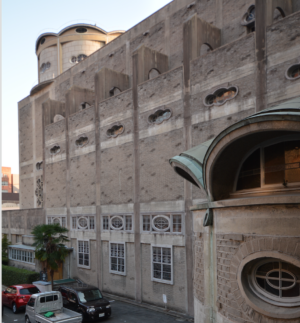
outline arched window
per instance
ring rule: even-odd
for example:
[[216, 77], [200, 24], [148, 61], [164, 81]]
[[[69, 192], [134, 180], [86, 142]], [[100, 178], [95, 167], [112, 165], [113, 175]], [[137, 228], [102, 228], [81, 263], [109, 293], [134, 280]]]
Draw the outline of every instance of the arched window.
[[212, 51], [213, 50], [211, 46], [209, 44], [205, 43], [203, 44], [202, 45], [200, 49], [200, 56], [202, 56]]
[[149, 80], [154, 78], [158, 76], [159, 74], [160, 76], [160, 73], [157, 69], [153, 68], [152, 68], [149, 73], [148, 78]]
[[300, 139], [294, 139], [296, 140], [282, 141], [267, 146], [263, 146], [257, 149], [246, 158], [241, 166], [238, 177], [236, 188], [237, 191], [258, 188], [262, 188], [271, 189], [272, 187], [284, 189], [288, 187], [293, 187], [299, 183], [300, 185]]
[[274, 10], [273, 17], [273, 22], [276, 22], [281, 19], [285, 17], [284, 11], [279, 7], [278, 7]]

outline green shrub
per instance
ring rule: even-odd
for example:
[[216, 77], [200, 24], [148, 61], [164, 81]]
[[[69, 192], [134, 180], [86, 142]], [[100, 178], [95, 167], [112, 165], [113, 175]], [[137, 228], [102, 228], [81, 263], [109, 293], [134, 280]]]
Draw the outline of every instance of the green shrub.
[[2, 257], [2, 265], [4, 265], [8, 266], [8, 261], [10, 260], [6, 257]]
[[30, 271], [25, 269], [21, 269], [14, 267], [2, 265], [2, 284], [6, 286], [14, 285], [19, 284], [32, 284], [32, 282], [40, 280], [39, 279], [39, 274], [38, 272]]

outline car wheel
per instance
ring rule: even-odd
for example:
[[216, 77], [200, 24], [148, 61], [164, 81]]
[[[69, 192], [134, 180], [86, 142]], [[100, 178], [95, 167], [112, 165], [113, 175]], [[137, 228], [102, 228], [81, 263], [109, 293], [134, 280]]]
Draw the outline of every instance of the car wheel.
[[26, 323], [30, 323], [29, 317], [27, 316], [26, 315], [25, 322]]
[[17, 314], [18, 310], [17, 309], [16, 303], [13, 303], [12, 306], [12, 310], [14, 314]]

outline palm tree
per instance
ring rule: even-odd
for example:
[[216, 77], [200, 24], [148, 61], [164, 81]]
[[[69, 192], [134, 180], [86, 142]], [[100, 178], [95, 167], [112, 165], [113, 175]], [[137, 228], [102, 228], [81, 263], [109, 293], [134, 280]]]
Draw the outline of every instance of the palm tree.
[[47, 262], [47, 266], [50, 267], [50, 272], [52, 289], [53, 291], [53, 279], [54, 271], [58, 269], [58, 267], [65, 259], [68, 254], [67, 247], [63, 244], [69, 241], [68, 237], [64, 234], [68, 232], [68, 229], [60, 226], [60, 224], [45, 224], [41, 225], [37, 225], [33, 230], [32, 233], [34, 236], [34, 244], [32, 245], [36, 247], [35, 256], [38, 260]]

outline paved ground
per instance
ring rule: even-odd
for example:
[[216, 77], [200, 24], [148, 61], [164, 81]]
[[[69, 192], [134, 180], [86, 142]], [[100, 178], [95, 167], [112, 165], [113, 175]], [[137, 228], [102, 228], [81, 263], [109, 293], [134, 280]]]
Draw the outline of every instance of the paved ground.
[[[138, 306], [119, 301], [111, 301], [112, 311], [112, 317], [98, 322], [117, 323], [154, 323], [158, 322], [163, 323], [170, 323], [185, 322], [185, 319], [179, 318]], [[2, 323], [15, 323], [24, 322], [24, 311], [13, 315], [12, 309], [4, 307], [4, 312], [2, 318]]]

